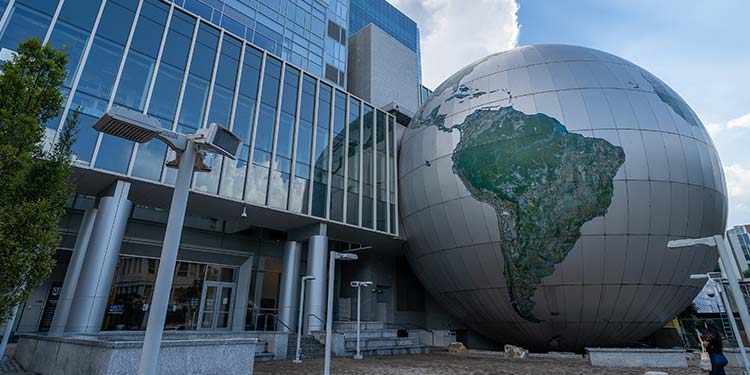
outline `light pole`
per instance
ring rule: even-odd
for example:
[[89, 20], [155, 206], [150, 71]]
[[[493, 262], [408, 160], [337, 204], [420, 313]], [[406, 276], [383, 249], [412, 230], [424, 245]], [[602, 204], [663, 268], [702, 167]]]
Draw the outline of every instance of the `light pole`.
[[314, 278], [316, 277], [307, 275], [302, 277], [301, 282], [301, 288], [299, 307], [298, 325], [297, 330], [296, 351], [295, 360], [292, 361], [295, 363], [301, 363], [301, 341], [304, 310], [304, 306], [305, 286], [307, 281], [316, 279]]
[[356, 336], [356, 353], [353, 359], [364, 359], [360, 352], [360, 336], [361, 314], [361, 288], [371, 286], [373, 283], [370, 281], [351, 281], [349, 285], [353, 288], [357, 288], [357, 313]]
[[673, 248], [688, 247], [696, 245], [716, 246], [719, 252], [719, 259], [729, 283], [730, 290], [737, 305], [742, 323], [745, 328], [745, 334], [750, 342], [750, 316], [746, 302], [740, 288], [738, 280], [738, 275], [734, 272], [735, 268], [732, 262], [733, 258], [724, 239], [720, 234], [709, 237], [694, 239], [673, 240], [668, 242], [668, 247]]
[[212, 124], [207, 128], [200, 129], [197, 133], [186, 135], [161, 128], [159, 121], [139, 112], [120, 107], [114, 107], [92, 126], [98, 131], [135, 142], [144, 143], [155, 138], [160, 140], [177, 153], [177, 159], [167, 164], [170, 168], [176, 165], [178, 169], [158, 271], [150, 308], [138, 371], [139, 375], [156, 375], [160, 347], [180, 241], [193, 171], [207, 172], [211, 169], [203, 164], [203, 150], [219, 153], [231, 159], [235, 159], [241, 145], [241, 140], [236, 135], [216, 124]]
[[358, 255], [350, 253], [344, 253], [333, 251], [331, 251], [329, 260], [328, 281], [328, 288], [326, 318], [325, 354], [324, 375], [330, 375], [331, 353], [332, 329], [333, 303], [333, 294], [335, 274], [335, 261], [338, 260], [346, 261], [358, 259]]
[[750, 363], [746, 354], [744, 345], [732, 311], [731, 305], [728, 297], [724, 292], [720, 273], [708, 273], [706, 274], [694, 274], [690, 275], [690, 279], [708, 279], [708, 281], [716, 286], [716, 291], [719, 295], [723, 305], [725, 306], [726, 311], [729, 316], [730, 325], [734, 335], [737, 339], [738, 346], [742, 357], [745, 368], [745, 373], [750, 375]]

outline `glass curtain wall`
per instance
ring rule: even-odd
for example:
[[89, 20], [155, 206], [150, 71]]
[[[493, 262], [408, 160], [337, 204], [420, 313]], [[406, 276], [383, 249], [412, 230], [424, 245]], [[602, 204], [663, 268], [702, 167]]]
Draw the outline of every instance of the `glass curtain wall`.
[[250, 142], [255, 114], [256, 99], [258, 98], [258, 83], [260, 79], [260, 70], [263, 53], [257, 49], [245, 44], [245, 50], [242, 60], [242, 67], [239, 73], [240, 79], [239, 88], [237, 92], [237, 99], [235, 103], [234, 116], [231, 120], [232, 131], [243, 141], [237, 160], [225, 160], [219, 192], [223, 196], [241, 200], [245, 186], [245, 179], [247, 175], [247, 163], [250, 151]]
[[253, 203], [264, 205], [266, 201], [273, 141], [273, 136], [276, 118], [282, 69], [282, 62], [269, 56], [266, 60], [264, 69], [263, 82], [261, 90], [260, 105], [255, 132], [254, 148], [252, 156], [253, 162], [246, 185], [246, 200]]
[[331, 175], [330, 219], [337, 221], [344, 221], [344, 191], [346, 160], [347, 141], [346, 136], [346, 112], [347, 98], [346, 94], [336, 89], [335, 95], [333, 119], [333, 135], [332, 152]]
[[297, 99], [299, 92], [299, 85], [300, 71], [290, 66], [286, 66], [284, 76], [284, 83], [282, 93], [281, 106], [279, 114], [279, 123], [277, 128], [275, 152], [272, 172], [270, 182], [268, 189], [269, 194], [268, 205], [276, 208], [287, 209], [289, 191], [294, 137], [294, 128], [297, 109]]
[[[229, 127], [229, 123], [237, 78], [241, 51], [241, 42], [237, 39], [224, 33], [212, 90], [209, 92], [210, 104], [204, 124], [204, 128], [213, 123], [216, 123], [223, 127]], [[212, 169], [210, 173], [194, 173], [195, 190], [218, 194], [219, 182], [224, 158], [216, 154], [212, 154], [206, 162], [211, 164]]]
[[[157, 75], [147, 113], [154, 118], [158, 120], [162, 128], [172, 129], [191, 47], [196, 29], [196, 19], [182, 12], [175, 11], [172, 16]], [[146, 179], [157, 181], [161, 179], [167, 146], [159, 140], [152, 140], [146, 143], [138, 145], [138, 149], [132, 170], [132, 175]]]
[[374, 228], [374, 177], [375, 135], [374, 137], [375, 123], [374, 125], [375, 117], [372, 106], [365, 105], [363, 115], [363, 134], [362, 138], [363, 150], [362, 155], [363, 159], [362, 164], [362, 179], [363, 183], [362, 200], [362, 221], [361, 225], [368, 228]]
[[253, 123], [259, 87], [260, 74], [263, 54], [260, 50], [246, 45], [240, 75], [240, 80], [235, 107], [234, 117], [232, 121], [232, 131], [243, 141], [238, 159], [233, 161], [225, 160], [220, 189], [221, 195], [236, 199], [242, 199], [245, 183]]
[[391, 233], [397, 233], [396, 196], [396, 161], [397, 149], [395, 129], [395, 118], [389, 115], [388, 120], [388, 127], [389, 149], [388, 158], [389, 188], [389, 227], [388, 231]]
[[301, 97], [300, 99], [299, 122], [297, 134], [296, 149], [294, 164], [294, 178], [290, 189], [289, 206], [289, 210], [295, 212], [299, 212], [307, 214], [309, 211], [310, 177], [313, 126], [315, 106], [316, 80], [312, 77], [306, 74], [303, 76]]
[[331, 103], [333, 90], [331, 86], [323, 83], [320, 83], [315, 133], [315, 147], [313, 155], [314, 161], [313, 189], [311, 213], [314, 216], [324, 218], [326, 217], [328, 186], [329, 158], [330, 123], [331, 117]]
[[[82, 0], [48, 1], [17, 0], [7, 12], [6, 22], [0, 29], [0, 46], [14, 49], [17, 42], [31, 36], [46, 37], [57, 47], [66, 46], [73, 57], [67, 84], [68, 108], [81, 108], [79, 140], [73, 148], [83, 165], [92, 163], [96, 168], [163, 183], [172, 183], [176, 171], [163, 168], [167, 151], [161, 142], [155, 141], [133, 147], [131, 143], [95, 132], [90, 126], [111, 106], [121, 106], [146, 113], [159, 121], [162, 127], [184, 132], [192, 132], [213, 122], [229, 127], [244, 141], [238, 161], [216, 159], [212, 173], [195, 177], [195, 189], [235, 199], [395, 233], [396, 224], [395, 142], [385, 142], [385, 137], [395, 140], [393, 117], [372, 107], [276, 58], [266, 55], [258, 49], [161, 0], [115, 0], [86, 2]], [[48, 134], [54, 135], [61, 122], [59, 118], [48, 123]], [[59, 17], [50, 24], [59, 4]]]
[[378, 109], [377, 113], [376, 128], [376, 190], [377, 195], [376, 208], [377, 230], [386, 231], [387, 197], [386, 172], [387, 174], [387, 133], [386, 114]]
[[347, 204], [346, 223], [354, 225], [359, 225], [359, 205], [360, 201], [359, 197], [361, 176], [360, 175], [360, 154], [361, 144], [360, 140], [361, 130], [361, 102], [355, 98], [349, 98], [348, 125], [348, 133], [349, 137], [347, 151], [348, 164], [347, 167], [347, 192], [346, 194]]

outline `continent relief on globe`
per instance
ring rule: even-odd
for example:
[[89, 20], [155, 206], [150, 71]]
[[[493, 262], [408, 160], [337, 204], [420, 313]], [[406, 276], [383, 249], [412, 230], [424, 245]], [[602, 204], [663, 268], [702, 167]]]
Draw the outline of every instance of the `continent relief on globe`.
[[504, 259], [504, 272], [510, 300], [514, 309], [523, 319], [534, 322], [541, 322], [533, 313], [535, 288], [542, 278], [553, 274], [555, 265], [561, 262], [579, 239], [581, 226], [589, 220], [605, 214], [613, 196], [613, 178], [626, 159], [623, 149], [601, 139], [568, 132], [565, 126], [555, 119], [543, 114], [528, 115], [509, 107], [494, 109], [480, 109], [467, 116], [462, 123], [451, 128], [444, 127], [444, 115], [437, 115], [439, 106], [424, 119], [422, 125], [436, 125], [442, 131], [460, 130], [460, 140], [452, 154], [453, 170], [475, 198], [494, 207], [497, 215]]

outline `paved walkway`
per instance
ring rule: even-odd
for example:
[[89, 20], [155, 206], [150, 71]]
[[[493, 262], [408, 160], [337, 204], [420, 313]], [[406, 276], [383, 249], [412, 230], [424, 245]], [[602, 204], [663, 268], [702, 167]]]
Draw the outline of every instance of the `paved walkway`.
[[[592, 367], [584, 359], [549, 359], [545, 358], [507, 359], [501, 356], [472, 353], [459, 353], [436, 352], [425, 355], [371, 357], [360, 360], [339, 357], [332, 360], [332, 374], [353, 375], [367, 374], [388, 375], [454, 375], [465, 374], [480, 375], [487, 374], [518, 375], [523, 374], [546, 375], [569, 375], [610, 374], [641, 375], [649, 369], [631, 368]], [[323, 371], [323, 358], [306, 360], [298, 365], [288, 361], [256, 362], [254, 375], [279, 374], [311, 374], [320, 375]], [[704, 374], [696, 366], [685, 369], [652, 369], [665, 372], [671, 375], [695, 375]], [[733, 374], [730, 368], [728, 373]]]

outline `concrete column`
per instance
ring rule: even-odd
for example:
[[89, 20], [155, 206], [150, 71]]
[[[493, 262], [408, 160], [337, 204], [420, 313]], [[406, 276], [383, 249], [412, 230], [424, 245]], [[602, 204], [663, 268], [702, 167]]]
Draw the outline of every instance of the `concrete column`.
[[80, 275], [97, 214], [97, 208], [91, 208], [86, 210], [82, 219], [78, 232], [72, 255], [67, 268], [61, 292], [49, 331], [49, 335], [55, 336], [59, 336], [63, 334], [65, 329]]
[[232, 331], [244, 331], [247, 313], [247, 309], [252, 270], [253, 256], [250, 256], [241, 266], [239, 270], [233, 314], [232, 323]]
[[98, 212], [93, 227], [88, 247], [81, 271], [67, 324], [67, 331], [79, 333], [96, 332], [100, 331], [106, 308], [107, 300], [127, 223], [128, 217], [133, 204], [127, 199], [131, 183], [124, 181], [117, 181], [114, 187], [112, 196], [100, 198], [98, 206]]
[[314, 235], [309, 238], [307, 265], [307, 274], [316, 278], [313, 280], [309, 281], [306, 289], [305, 310], [307, 325], [305, 329], [306, 334], [310, 334], [311, 331], [323, 331], [325, 324], [326, 292], [326, 280], [328, 255], [328, 238], [324, 235]]
[[288, 241], [284, 243], [283, 258], [283, 263], [280, 284], [280, 290], [278, 320], [280, 323], [276, 329], [285, 332], [291, 332], [296, 330], [296, 328], [298, 296], [300, 281], [301, 244], [296, 241]]

